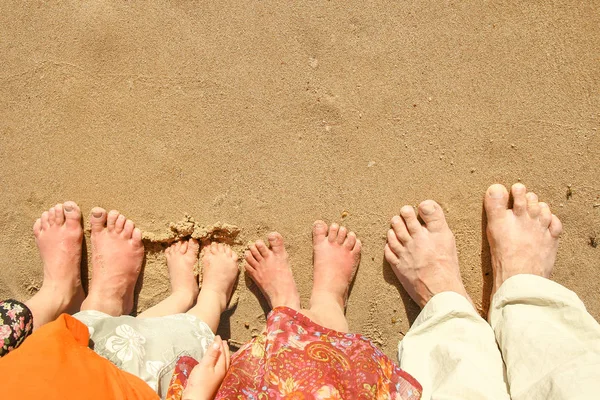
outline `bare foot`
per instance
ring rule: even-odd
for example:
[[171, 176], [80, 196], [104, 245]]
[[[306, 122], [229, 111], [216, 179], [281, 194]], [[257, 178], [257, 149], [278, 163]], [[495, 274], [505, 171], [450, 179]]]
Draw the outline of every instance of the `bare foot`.
[[441, 207], [434, 200], [425, 200], [418, 207], [419, 214], [426, 225], [421, 225], [412, 206], [403, 206], [400, 211], [400, 216], [394, 216], [391, 221], [392, 228], [388, 231], [385, 249], [385, 258], [392, 267], [397, 277], [407, 292], [422, 309], [432, 297], [442, 292], [453, 291], [463, 296], [472, 302], [465, 289], [461, 278], [454, 236], [447, 224]]
[[328, 229], [325, 222], [318, 220], [313, 224], [313, 257], [314, 271], [313, 288], [311, 298], [311, 308], [316, 300], [324, 296], [334, 299], [341, 308], [345, 309], [350, 284], [360, 261], [361, 242], [353, 232], [348, 233], [347, 228], [334, 223]]
[[141, 232], [132, 221], [127, 219], [117, 211], [113, 210], [107, 215], [106, 210], [95, 206], [90, 216], [91, 228], [92, 262], [92, 277], [90, 291], [82, 306], [82, 310], [96, 310], [115, 316], [131, 313], [133, 308], [134, 290], [141, 268], [144, 256], [144, 249]]
[[175, 242], [168, 247], [165, 252], [170, 279], [171, 287], [171, 295], [149, 309], [138, 315], [139, 318], [157, 317], [187, 312], [192, 308], [199, 294], [199, 288], [194, 271], [194, 267], [198, 261], [199, 245], [198, 241], [193, 239]]
[[562, 224], [558, 218], [552, 214], [547, 204], [539, 201], [534, 192], [528, 192], [523, 184], [518, 183], [512, 186], [513, 205], [512, 209], [508, 209], [509, 195], [507, 190], [503, 185], [495, 184], [489, 187], [486, 193], [484, 202], [487, 218], [487, 235], [490, 247], [494, 280], [492, 295], [496, 292], [503, 282], [514, 275], [523, 274], [531, 274], [549, 278], [553, 268], [558, 248], [558, 240], [562, 230]]
[[246, 263], [245, 268], [266, 298], [272, 308], [283, 306], [288, 307], [297, 311], [300, 310], [300, 299], [296, 285], [289, 264], [288, 255], [284, 245], [282, 236], [277, 232], [273, 232], [268, 235], [269, 249], [263, 241], [259, 240], [255, 242], [245, 254]]
[[63, 312], [73, 313], [78, 311], [85, 296], [81, 283], [80, 269], [83, 234], [81, 223], [81, 213], [78, 205], [70, 200], [62, 204], [58, 204], [42, 214], [41, 218], [36, 220], [33, 229], [36, 241], [43, 264], [44, 277], [41, 290], [26, 303], [34, 315], [35, 328], [54, 319]]
[[188, 313], [194, 315], [205, 322], [215, 333], [219, 325], [221, 313], [226, 310], [228, 302], [231, 297], [239, 272], [237, 264], [238, 256], [228, 245], [220, 243], [213, 243], [210, 246], [203, 249], [202, 254], [203, 271], [201, 287], [196, 306], [193, 307]]

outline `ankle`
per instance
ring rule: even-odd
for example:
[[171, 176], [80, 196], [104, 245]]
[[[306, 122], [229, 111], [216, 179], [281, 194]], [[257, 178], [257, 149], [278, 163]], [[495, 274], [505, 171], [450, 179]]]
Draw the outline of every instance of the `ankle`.
[[200, 291], [197, 298], [197, 303], [200, 303], [204, 305], [209, 305], [219, 310], [219, 314], [225, 311], [227, 307], [228, 298], [227, 294], [222, 292], [223, 291], [216, 290], [206, 286], [203, 286]]
[[198, 292], [182, 289], [173, 290], [170, 296], [173, 298], [182, 309], [191, 309], [195, 304], [199, 295]]
[[338, 294], [326, 289], [319, 289], [313, 288], [310, 301], [311, 310], [314, 305], [326, 304], [329, 305], [335, 305], [339, 307], [344, 312], [345, 308], [346, 299]]

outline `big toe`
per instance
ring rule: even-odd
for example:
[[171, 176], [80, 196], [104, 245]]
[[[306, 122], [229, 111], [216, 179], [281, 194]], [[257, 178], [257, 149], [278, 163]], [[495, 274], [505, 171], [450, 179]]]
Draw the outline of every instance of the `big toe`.
[[432, 200], [425, 200], [419, 204], [418, 211], [419, 209], [419, 214], [425, 223], [428, 230], [431, 231], [440, 231], [446, 228], [447, 226], [446, 220], [442, 209], [440, 205], [436, 202]]
[[499, 184], [493, 184], [487, 189], [484, 200], [484, 205], [488, 219], [492, 219], [504, 216], [508, 207], [508, 201], [509, 197], [507, 189], [503, 185]]
[[197, 239], [191, 238], [188, 242], [188, 248], [187, 252], [190, 252], [196, 255], [198, 255], [200, 246], [199, 242]]
[[91, 212], [90, 219], [91, 228], [92, 232], [99, 232], [103, 230], [106, 226], [107, 217], [107, 213], [105, 209], [98, 207], [94, 207]]
[[273, 232], [268, 235], [268, 239], [270, 246], [272, 250], [275, 254], [284, 254], [285, 252], [285, 248], [282, 235], [277, 232]]
[[328, 230], [328, 226], [325, 222], [321, 220], [318, 220], [314, 222], [313, 227], [313, 243], [316, 244], [322, 242], [326, 238]]
[[71, 201], [68, 201], [63, 204], [63, 208], [66, 222], [67, 226], [72, 227], [81, 227], [81, 210], [75, 202]]

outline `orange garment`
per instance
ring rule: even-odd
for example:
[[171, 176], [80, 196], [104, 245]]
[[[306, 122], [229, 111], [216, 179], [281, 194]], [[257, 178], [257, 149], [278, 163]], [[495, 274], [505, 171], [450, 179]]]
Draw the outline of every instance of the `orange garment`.
[[17, 349], [0, 359], [0, 373], [2, 384], [2, 399], [59, 399], [63, 400], [74, 399], [98, 400], [119, 399], [158, 399], [158, 395], [142, 380], [135, 376], [119, 369], [109, 361], [98, 355], [88, 348], [89, 334], [88, 328], [78, 320], [64, 313], [55, 321], [45, 325], [36, 331]]

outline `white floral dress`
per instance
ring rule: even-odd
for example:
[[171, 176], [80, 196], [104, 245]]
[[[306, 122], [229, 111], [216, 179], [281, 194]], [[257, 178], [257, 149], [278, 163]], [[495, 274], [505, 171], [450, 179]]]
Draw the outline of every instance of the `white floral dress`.
[[175, 365], [179, 357], [185, 355], [201, 360], [208, 346], [214, 339], [214, 334], [206, 323], [189, 314], [178, 314], [170, 316], [140, 319], [130, 316], [115, 317], [96, 311], [83, 311], [73, 315], [87, 326], [90, 332], [90, 347], [98, 354], [108, 359], [121, 369], [137, 376], [146, 381], [163, 399], [166, 394]]

